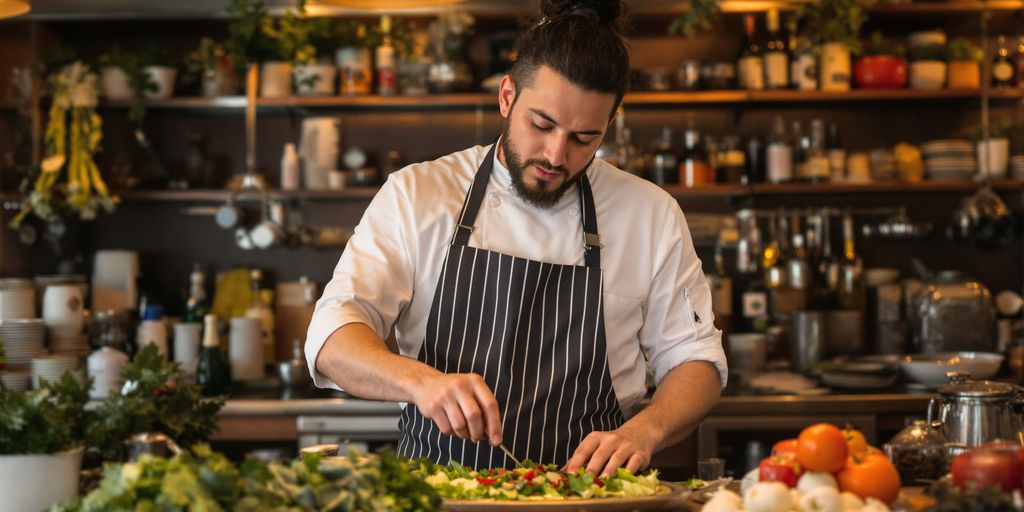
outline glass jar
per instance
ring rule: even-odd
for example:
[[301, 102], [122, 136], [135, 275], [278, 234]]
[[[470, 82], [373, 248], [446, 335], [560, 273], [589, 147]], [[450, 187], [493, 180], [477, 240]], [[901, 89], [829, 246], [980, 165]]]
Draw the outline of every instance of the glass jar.
[[960, 272], [954, 271], [941, 271], [926, 282], [924, 287], [914, 298], [910, 314], [914, 331], [915, 351], [928, 353], [939, 352], [968, 351], [990, 352], [994, 350], [994, 325], [996, 313], [989, 290], [979, 282]]
[[886, 454], [898, 470], [901, 480], [905, 485], [909, 485], [920, 480], [934, 480], [943, 476], [948, 470], [949, 460], [946, 442], [942, 434], [930, 426], [923, 420], [915, 420], [912, 424], [901, 431], [883, 447]]

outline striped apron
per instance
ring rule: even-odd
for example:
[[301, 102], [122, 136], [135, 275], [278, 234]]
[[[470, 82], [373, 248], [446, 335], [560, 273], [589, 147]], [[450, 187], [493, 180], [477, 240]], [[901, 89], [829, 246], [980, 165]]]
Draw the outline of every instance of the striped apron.
[[[445, 373], [479, 373], [497, 398], [502, 423], [503, 442], [518, 458], [564, 465], [584, 438], [591, 432], [617, 429], [625, 421], [615, 395], [608, 367], [602, 301], [602, 274], [600, 266], [600, 245], [592, 193], [586, 174], [578, 181], [584, 236], [585, 266], [550, 264], [467, 246], [492, 171], [495, 143], [481, 163], [467, 197], [445, 259], [431, 307], [425, 340], [416, 359]], [[425, 457], [442, 464], [454, 460], [473, 468], [512, 467], [515, 462], [485, 440], [478, 443], [443, 434], [431, 420], [426, 419], [412, 403], [401, 413], [399, 453], [409, 458]]]

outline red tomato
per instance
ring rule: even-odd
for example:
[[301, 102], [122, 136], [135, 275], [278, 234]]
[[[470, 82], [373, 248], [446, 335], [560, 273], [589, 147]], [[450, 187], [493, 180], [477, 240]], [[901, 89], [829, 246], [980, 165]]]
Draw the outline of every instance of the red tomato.
[[843, 469], [846, 463], [848, 452], [848, 445], [845, 437], [839, 428], [834, 425], [825, 423], [818, 423], [803, 430], [798, 437], [797, 459], [803, 467], [811, 471], [817, 471], [835, 473]]
[[1021, 473], [1017, 460], [1017, 451], [1004, 448], [981, 447], [962, 453], [953, 459], [950, 469], [954, 485], [962, 489], [993, 487], [997, 487], [1005, 492], [1011, 492], [1022, 485]]
[[478, 477], [476, 479], [481, 485], [488, 486], [493, 486], [497, 481], [498, 480], [494, 478], [490, 478]]
[[773, 447], [772, 452], [773, 455], [786, 453], [796, 455], [798, 444], [798, 439], [792, 438], [777, 442]]
[[795, 487], [802, 472], [802, 468], [793, 454], [777, 454], [763, 459], [759, 465], [759, 481], [774, 481], [783, 483], [790, 488]]

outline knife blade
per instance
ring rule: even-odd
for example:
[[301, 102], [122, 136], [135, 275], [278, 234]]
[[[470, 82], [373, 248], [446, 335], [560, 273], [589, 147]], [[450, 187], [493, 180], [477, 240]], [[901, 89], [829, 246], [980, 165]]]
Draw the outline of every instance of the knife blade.
[[521, 461], [515, 457], [509, 449], [502, 443], [497, 446], [505, 453], [505, 454], [515, 462], [518, 467], [524, 467]]

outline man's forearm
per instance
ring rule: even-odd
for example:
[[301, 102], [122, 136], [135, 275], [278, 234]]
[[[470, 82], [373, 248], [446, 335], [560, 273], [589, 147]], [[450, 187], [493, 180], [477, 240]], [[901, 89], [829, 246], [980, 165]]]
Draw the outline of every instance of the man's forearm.
[[316, 368], [348, 393], [362, 398], [391, 401], [412, 402], [413, 391], [427, 377], [439, 374], [436, 370], [412, 358], [392, 353], [374, 330], [362, 323], [353, 323], [344, 326], [332, 333], [317, 356]]
[[623, 428], [649, 433], [653, 444], [653, 453], [679, 443], [691, 433], [718, 402], [721, 392], [719, 375], [715, 366], [706, 361], [692, 361], [678, 366], [669, 372], [662, 380], [652, 398], [650, 404], [623, 425]]

